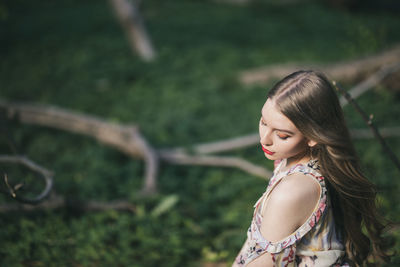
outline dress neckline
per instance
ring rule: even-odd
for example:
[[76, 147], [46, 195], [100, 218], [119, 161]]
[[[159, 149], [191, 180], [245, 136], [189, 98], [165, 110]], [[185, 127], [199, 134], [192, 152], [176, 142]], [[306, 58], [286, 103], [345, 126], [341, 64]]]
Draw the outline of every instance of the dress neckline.
[[294, 172], [297, 168], [301, 168], [302, 170], [307, 169], [308, 169], [309, 173], [311, 173], [317, 176], [321, 176], [320, 169], [320, 165], [318, 164], [318, 160], [312, 159], [311, 158], [308, 162], [302, 163], [298, 163], [294, 164], [290, 167], [285, 169], [287, 161], [287, 159], [282, 159], [282, 160], [278, 165], [274, 171], [273, 175], [270, 180], [273, 180], [274, 177], [276, 181], [276, 176], [279, 176], [283, 174], [288, 175]]

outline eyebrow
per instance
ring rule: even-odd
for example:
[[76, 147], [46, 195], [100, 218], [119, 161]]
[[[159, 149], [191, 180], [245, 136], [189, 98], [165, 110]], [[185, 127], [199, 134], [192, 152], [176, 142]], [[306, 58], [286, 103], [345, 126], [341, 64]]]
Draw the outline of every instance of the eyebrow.
[[[294, 135], [294, 133], [288, 130], [275, 128], [273, 129], [281, 132], [284, 132], [289, 134]], [[261, 114], [261, 118], [264, 122], [265, 121], [262, 115]]]

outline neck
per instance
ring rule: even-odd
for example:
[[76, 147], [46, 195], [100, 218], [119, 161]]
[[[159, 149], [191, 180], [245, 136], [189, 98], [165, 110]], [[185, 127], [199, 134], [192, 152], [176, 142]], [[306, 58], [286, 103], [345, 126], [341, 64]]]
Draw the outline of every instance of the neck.
[[300, 153], [300, 154], [293, 157], [287, 159], [286, 163], [286, 167], [289, 168], [297, 164], [303, 163], [302, 164], [309, 162], [311, 158], [308, 152], [308, 151], [303, 152], [305, 153]]

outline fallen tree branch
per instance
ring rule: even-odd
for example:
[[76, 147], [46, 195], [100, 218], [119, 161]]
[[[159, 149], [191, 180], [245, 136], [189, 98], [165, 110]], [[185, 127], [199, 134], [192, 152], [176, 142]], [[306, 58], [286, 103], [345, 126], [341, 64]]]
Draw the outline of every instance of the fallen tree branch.
[[[242, 136], [229, 139], [194, 145], [189, 148], [195, 154], [208, 154], [219, 153], [229, 151], [246, 147], [251, 146], [259, 142], [259, 134], [251, 134]], [[174, 148], [172, 149], [165, 150], [160, 150], [160, 153], [182, 153], [187, 151], [187, 148]]]
[[262, 167], [256, 165], [250, 162], [240, 158], [236, 157], [209, 156], [201, 155], [190, 155], [183, 153], [178, 153], [160, 152], [160, 158], [170, 163], [186, 165], [196, 165], [211, 166], [234, 167], [240, 169], [255, 176], [262, 177], [260, 178], [267, 179], [272, 175], [272, 172]]
[[155, 57], [155, 52], [149, 36], [146, 31], [142, 17], [139, 11], [139, 1], [135, 0], [134, 1], [122, 0], [109, 0], [114, 10], [117, 17], [127, 36], [133, 52], [137, 52], [142, 59], [146, 61], [152, 61]]
[[400, 61], [400, 44], [390, 49], [374, 56], [370, 56], [366, 58], [326, 65], [321, 64], [303, 63], [297, 63], [277, 64], [241, 72], [239, 75], [239, 81], [245, 85], [264, 84], [274, 79], [280, 78], [300, 69], [315, 69], [323, 72], [334, 79], [344, 82], [354, 81], [355, 80], [366, 76], [370, 73], [375, 71], [385, 65], [391, 64]]
[[145, 177], [145, 181], [143, 189], [143, 193], [151, 193], [156, 192], [156, 179], [158, 168], [158, 159], [153, 149], [147, 141], [141, 134], [138, 128], [134, 125], [127, 126], [102, 120], [95, 117], [61, 109], [55, 107], [38, 105], [14, 103], [7, 103], [0, 100], [0, 108], [4, 109], [9, 118], [17, 117], [19, 121], [23, 123], [50, 127], [93, 137], [100, 142], [113, 147], [132, 157], [137, 158], [144, 159], [146, 164]]
[[24, 185], [20, 184], [13, 187], [8, 182], [7, 176], [5, 173], [5, 182], [7, 186], [9, 194], [14, 198], [20, 202], [32, 204], [36, 204], [42, 201], [47, 197], [51, 190], [53, 185], [53, 173], [45, 168], [40, 166], [27, 158], [23, 156], [18, 156], [0, 155], [0, 162], [9, 163], [14, 163], [21, 164], [38, 174], [44, 179], [45, 185], [44, 189], [36, 197], [32, 198], [27, 198], [20, 195], [20, 194], [15, 193]]
[[66, 131], [85, 135], [93, 137], [101, 142], [119, 149], [130, 156], [142, 158], [144, 157], [143, 145], [139, 140], [143, 139], [139, 132], [138, 128], [134, 125], [126, 126], [114, 123], [104, 121], [93, 116], [87, 115], [72, 111], [68, 111], [60, 108], [49, 106], [18, 103], [9, 103], [0, 101], [0, 108], [5, 109], [9, 118], [17, 117], [18, 120], [23, 123], [49, 127]]
[[54, 210], [62, 208], [68, 208], [73, 209], [77, 211], [97, 211], [114, 210], [123, 211], [136, 212], [136, 206], [131, 203], [127, 201], [121, 200], [115, 200], [110, 202], [88, 201], [87, 202], [68, 199], [63, 198], [65, 197], [57, 196], [53, 195], [51, 198], [39, 204], [34, 206], [26, 204], [14, 203], [0, 204], [0, 212], [7, 213], [5, 212], [19, 211], [23, 211], [28, 212], [42, 210]]
[[[400, 70], [400, 59], [399, 57], [398, 61], [392, 64], [386, 65], [382, 67], [376, 72], [363, 81], [358, 84], [350, 90], [349, 89], [348, 93], [352, 98], [357, 98], [371, 88], [375, 87], [377, 85], [384, 79], [391, 74], [392, 74]], [[346, 98], [343, 94], [340, 98], [340, 103], [343, 107], [344, 106], [346, 102]]]

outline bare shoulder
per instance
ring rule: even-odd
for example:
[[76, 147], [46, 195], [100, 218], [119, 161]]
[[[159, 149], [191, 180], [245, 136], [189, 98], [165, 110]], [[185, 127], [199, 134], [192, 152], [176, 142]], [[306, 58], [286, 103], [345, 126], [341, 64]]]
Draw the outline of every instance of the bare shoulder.
[[291, 234], [307, 220], [314, 210], [319, 201], [320, 193], [320, 187], [317, 181], [311, 177], [305, 175], [301, 173], [296, 173], [283, 178], [272, 191], [270, 195], [265, 208], [262, 213], [264, 219], [261, 226], [261, 231], [264, 237], [272, 242], [277, 241]]
[[281, 200], [287, 202], [303, 200], [307, 200], [311, 195], [315, 197], [319, 197], [320, 191], [320, 186], [317, 180], [302, 173], [294, 173], [294, 174], [284, 177], [281, 181], [276, 187], [273, 191], [275, 191], [275, 195]]
[[308, 176], [301, 173], [296, 173], [283, 178], [277, 186], [273, 190], [270, 197], [269, 203], [273, 206], [279, 206], [280, 210], [285, 210], [289, 213], [296, 213], [303, 212], [298, 216], [306, 216], [310, 214], [310, 210], [312, 211], [318, 202], [320, 194], [320, 187], [318, 181]]

